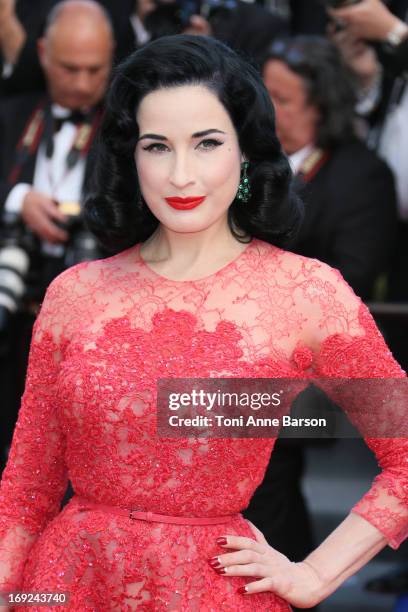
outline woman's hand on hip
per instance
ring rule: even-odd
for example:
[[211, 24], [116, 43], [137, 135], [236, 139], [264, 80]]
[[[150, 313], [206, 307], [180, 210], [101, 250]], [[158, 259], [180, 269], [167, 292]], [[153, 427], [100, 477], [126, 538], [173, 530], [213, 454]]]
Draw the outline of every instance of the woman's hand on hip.
[[322, 600], [323, 584], [313, 567], [305, 562], [294, 563], [267, 543], [263, 535], [253, 524], [248, 521], [254, 533], [256, 540], [250, 538], [231, 535], [227, 535], [217, 539], [217, 544], [226, 550], [234, 549], [234, 552], [224, 552], [208, 561], [214, 571], [226, 577], [233, 576], [238, 576], [256, 579], [250, 581], [238, 590], [243, 596], [247, 597], [254, 593], [269, 591], [274, 593], [291, 604], [301, 608], [310, 608]]

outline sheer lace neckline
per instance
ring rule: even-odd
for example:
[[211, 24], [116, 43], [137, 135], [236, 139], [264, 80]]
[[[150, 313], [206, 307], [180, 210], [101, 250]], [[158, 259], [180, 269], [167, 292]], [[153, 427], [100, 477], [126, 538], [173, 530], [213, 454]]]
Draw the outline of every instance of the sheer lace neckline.
[[163, 281], [171, 283], [183, 284], [204, 282], [215, 277], [224, 272], [239, 262], [257, 245], [258, 241], [257, 239], [252, 239], [247, 245], [244, 250], [231, 260], [216, 271], [195, 279], [182, 279], [184, 280], [172, 279], [167, 277], [154, 270], [143, 258], [141, 252], [142, 243], [137, 244], [136, 256], [139, 262], [143, 267], [146, 270], [153, 276]]

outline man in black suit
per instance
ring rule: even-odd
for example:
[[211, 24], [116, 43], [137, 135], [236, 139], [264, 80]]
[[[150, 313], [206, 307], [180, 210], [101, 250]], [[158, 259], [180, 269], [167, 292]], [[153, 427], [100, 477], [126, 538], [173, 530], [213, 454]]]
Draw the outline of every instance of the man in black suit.
[[[0, 0], [0, 95], [9, 96], [34, 91], [45, 91], [46, 84], [37, 52], [37, 41], [43, 34], [48, 14], [60, 0]], [[118, 62], [138, 46], [138, 38], [137, 31], [143, 29], [137, 15], [154, 7], [153, 0], [119, 0], [96, 0], [107, 12], [111, 20], [117, 43], [115, 47], [115, 58]], [[146, 2], [151, 4], [146, 8]], [[140, 10], [136, 7], [140, 4]]]
[[[3, 397], [2, 426], [3, 445], [9, 441], [24, 383], [27, 353], [33, 321], [47, 285], [58, 273], [81, 257], [87, 257], [83, 251], [90, 245], [80, 221], [80, 201], [92, 167], [90, 150], [102, 113], [101, 107], [110, 73], [114, 46], [111, 25], [97, 3], [83, 0], [70, 0], [54, 7], [44, 38], [38, 42], [39, 57], [47, 79], [48, 94], [10, 98], [1, 110], [0, 125], [2, 134], [0, 156], [0, 204], [4, 219], [13, 219], [12, 230], [21, 233], [21, 241], [29, 254], [30, 264], [21, 311], [10, 319], [8, 353], [2, 357], [0, 364]], [[10, 230], [3, 223], [4, 248]], [[92, 255], [97, 255], [96, 249], [92, 249]]]
[[275, 106], [278, 136], [297, 176], [297, 187], [305, 203], [305, 219], [294, 249], [301, 254], [320, 259], [338, 269], [360, 297], [365, 300], [372, 298], [377, 278], [387, 271], [395, 237], [396, 207], [394, 179], [387, 165], [354, 136], [354, 103], [353, 83], [336, 47], [323, 38], [304, 36], [273, 45], [263, 68], [264, 80]]
[[[294, 169], [296, 187], [305, 204], [305, 218], [293, 250], [303, 255], [319, 259], [338, 269], [360, 297], [368, 300], [372, 295], [376, 280], [387, 268], [393, 244], [396, 219], [396, 204], [393, 177], [387, 165], [355, 138], [353, 131], [354, 93], [348, 73], [336, 48], [326, 39], [314, 36], [304, 36], [274, 43], [263, 65], [263, 78], [275, 106], [277, 133]], [[270, 544], [297, 562], [302, 560], [313, 547], [313, 540], [307, 511], [300, 487], [304, 461], [304, 442], [300, 440], [278, 440], [264, 479], [255, 494], [246, 514], [265, 534]], [[317, 396], [307, 397], [313, 404], [320, 402], [323, 408], [326, 398]]]

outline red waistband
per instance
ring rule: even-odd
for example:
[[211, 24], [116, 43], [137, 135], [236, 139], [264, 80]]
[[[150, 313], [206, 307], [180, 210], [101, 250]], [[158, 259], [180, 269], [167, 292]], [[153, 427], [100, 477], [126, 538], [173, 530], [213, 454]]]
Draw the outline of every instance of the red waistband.
[[144, 511], [136, 509], [129, 509], [92, 502], [78, 496], [74, 496], [78, 503], [80, 511], [96, 510], [116, 515], [127, 517], [132, 520], [140, 520], [152, 522], [185, 525], [209, 525], [227, 523], [241, 515], [237, 514], [215, 517], [196, 517], [174, 516], [159, 514], [148, 511]]

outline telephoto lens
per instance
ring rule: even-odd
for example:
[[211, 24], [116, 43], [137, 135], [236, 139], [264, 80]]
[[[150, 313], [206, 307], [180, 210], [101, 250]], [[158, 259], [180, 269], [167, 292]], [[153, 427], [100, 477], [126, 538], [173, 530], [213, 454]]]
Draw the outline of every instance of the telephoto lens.
[[25, 278], [28, 272], [30, 261], [28, 254], [22, 248], [17, 245], [8, 245], [0, 249], [0, 353], [6, 350], [5, 345], [9, 328], [11, 316], [18, 310], [20, 303], [25, 291]]

